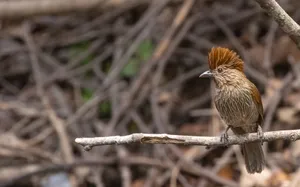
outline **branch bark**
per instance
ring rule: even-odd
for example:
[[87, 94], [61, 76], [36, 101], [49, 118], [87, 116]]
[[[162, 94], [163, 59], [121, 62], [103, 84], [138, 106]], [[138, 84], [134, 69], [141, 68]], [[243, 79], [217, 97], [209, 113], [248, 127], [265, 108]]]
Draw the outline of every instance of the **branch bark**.
[[300, 139], [300, 130], [286, 130], [282, 131], [275, 131], [265, 132], [262, 139], [255, 133], [251, 133], [247, 135], [243, 136], [239, 136], [233, 135], [228, 137], [228, 143], [221, 142], [219, 136], [188, 136], [182, 135], [160, 134], [149, 134], [137, 133], [129, 135], [121, 136], [93, 137], [95, 138], [76, 138], [75, 142], [83, 146], [86, 150], [90, 150], [93, 146], [110, 145], [115, 145], [136, 143], [149, 144], [170, 144], [191, 145], [214, 146], [224, 146], [236, 144], [241, 144], [249, 142], [260, 141], [267, 142], [275, 140], [282, 139], [294, 141]]
[[100, 4], [103, 0], [91, 0], [87, 1], [77, 0], [63, 0], [65, 1], [57, 0], [27, 0], [23, 1], [1, 1], [0, 4], [0, 18], [15, 18], [19, 17], [35, 15], [42, 14], [51, 14], [55, 13], [68, 12], [80, 9], [80, 10], [84, 10], [89, 9], [96, 6]]
[[285, 11], [276, 1], [277, 0], [255, 0], [261, 7], [263, 9], [275, 20], [283, 31], [288, 34], [290, 38], [294, 41], [299, 49], [300, 49], [300, 27]]
[[127, 4], [133, 1], [131, 0], [62, 0], [25, 0], [19, 1], [0, 1], [0, 19], [7, 18], [12, 19], [38, 15], [55, 14], [70, 12], [77, 11], [85, 11], [93, 8], [100, 9], [104, 9], [108, 7], [114, 6], [118, 6], [125, 3]]

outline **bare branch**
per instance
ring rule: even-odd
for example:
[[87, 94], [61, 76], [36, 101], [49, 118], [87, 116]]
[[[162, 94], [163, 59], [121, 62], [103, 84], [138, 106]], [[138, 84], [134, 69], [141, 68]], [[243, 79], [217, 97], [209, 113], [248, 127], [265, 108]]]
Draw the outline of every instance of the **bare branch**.
[[300, 26], [289, 16], [275, 0], [256, 0], [257, 3], [275, 20], [283, 31], [287, 33], [290, 37], [296, 44], [299, 49], [300, 47]]
[[[65, 1], [57, 0], [24, 0], [20, 1], [0, 1], [0, 18], [20, 18], [29, 16], [42, 15], [51, 14], [55, 14], [78, 11], [85, 11], [91, 9], [104, 9], [109, 7], [118, 6], [125, 4], [128, 4], [134, 2], [131, 0], [105, 0], [107, 1], [101, 0], [87, 0], [89, 1], [81, 0], [63, 0]], [[148, 0], [143, 0], [142, 3], [147, 1]]]
[[108, 145], [113, 145], [137, 143], [148, 144], [170, 144], [191, 145], [214, 146], [221, 146], [237, 144], [241, 144], [249, 142], [258, 141], [262, 141], [267, 142], [275, 140], [282, 139], [294, 141], [300, 139], [300, 130], [287, 130], [283, 131], [277, 131], [265, 132], [262, 139], [259, 138], [256, 133], [252, 133], [245, 136], [239, 136], [233, 135], [228, 137], [228, 143], [226, 144], [220, 141], [220, 137], [218, 136], [208, 137], [210, 136], [189, 136], [181, 135], [159, 134], [151, 134], [135, 133], [130, 135], [120, 136], [97, 137], [91, 138], [76, 138], [75, 142], [83, 146], [87, 150], [88, 150], [95, 146]]
[[39, 1], [33, 0], [29, 0], [31, 1], [1, 1], [0, 4], [0, 17], [2, 18], [6, 17], [7, 18], [14, 18], [18, 17], [35, 15], [40, 14], [49, 14], [74, 11], [78, 9], [85, 10], [94, 7], [98, 5], [103, 1], [101, 0], [79, 1], [72, 1], [74, 0], [68, 1], [64, 1], [52, 0], [54, 1], [44, 0]]

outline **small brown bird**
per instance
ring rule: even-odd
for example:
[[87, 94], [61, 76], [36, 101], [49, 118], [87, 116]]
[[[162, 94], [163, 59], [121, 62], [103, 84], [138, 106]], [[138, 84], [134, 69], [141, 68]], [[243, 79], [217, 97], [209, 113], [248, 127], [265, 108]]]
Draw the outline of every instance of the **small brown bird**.
[[[216, 48], [212, 48], [208, 56], [209, 70], [201, 74], [200, 77], [212, 77], [216, 85], [216, 94], [214, 99], [215, 105], [222, 119], [227, 126], [225, 133], [221, 136], [221, 140], [226, 142], [228, 137], [227, 132], [230, 128], [235, 134], [239, 135], [256, 132], [261, 138], [263, 134], [261, 126], [263, 122], [263, 107], [259, 91], [253, 83], [247, 79], [244, 73], [243, 66], [244, 62], [235, 52], [226, 48], [218, 47]], [[262, 171], [265, 164], [265, 160], [261, 144], [261, 142], [252, 142], [241, 145], [245, 160], [246, 168], [249, 173], [259, 173]]]

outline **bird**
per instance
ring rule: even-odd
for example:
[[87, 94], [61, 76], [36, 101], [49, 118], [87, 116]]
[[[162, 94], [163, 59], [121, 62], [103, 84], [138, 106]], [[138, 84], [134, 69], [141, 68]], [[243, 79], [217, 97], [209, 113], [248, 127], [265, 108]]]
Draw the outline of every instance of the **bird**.
[[[215, 84], [215, 90], [214, 103], [222, 121], [226, 124], [226, 129], [221, 136], [221, 141], [226, 143], [228, 140], [228, 131], [230, 128], [235, 135], [244, 135], [250, 133], [257, 133], [260, 138], [263, 138], [262, 123], [263, 125], [263, 107], [260, 94], [257, 88], [246, 76], [244, 72], [244, 62], [236, 52], [224, 47], [213, 47], [208, 54], [208, 60], [209, 70], [202, 73], [199, 77], [202, 78], [209, 77], [213, 79]], [[265, 159], [262, 147], [262, 142], [258, 141], [256, 142], [251, 142], [242, 144], [241, 147], [244, 157], [247, 172], [251, 174], [256, 173], [261, 173], [265, 166]]]

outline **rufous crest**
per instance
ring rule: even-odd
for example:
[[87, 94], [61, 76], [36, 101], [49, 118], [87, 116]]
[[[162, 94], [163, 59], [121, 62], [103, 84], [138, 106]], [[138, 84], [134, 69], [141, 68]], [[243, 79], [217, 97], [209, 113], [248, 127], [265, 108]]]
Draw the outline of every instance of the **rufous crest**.
[[242, 72], [243, 72], [243, 61], [236, 52], [233, 51], [227, 48], [219, 47], [213, 47], [210, 52], [209, 51], [208, 58], [209, 68], [212, 70], [216, 69], [218, 66], [223, 65], [228, 65], [229, 68], [237, 69], [238, 70]]

